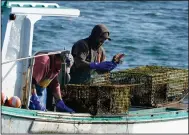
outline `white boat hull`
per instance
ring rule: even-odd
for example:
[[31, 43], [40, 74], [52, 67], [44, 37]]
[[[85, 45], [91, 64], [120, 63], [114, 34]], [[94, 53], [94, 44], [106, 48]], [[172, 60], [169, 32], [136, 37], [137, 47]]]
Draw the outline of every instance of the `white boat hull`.
[[99, 122], [88, 122], [88, 123], [80, 121], [71, 121], [63, 119], [64, 118], [68, 117], [73, 118], [73, 116], [64, 115], [63, 114], [59, 120], [48, 120], [44, 118], [20, 117], [11, 115], [3, 114], [2, 115], [2, 133], [54, 133], [52, 134], [59, 133], [188, 133], [188, 118], [177, 118], [170, 120], [160, 120], [148, 121], [144, 120], [140, 122], [123, 121], [109, 122], [97, 121]]

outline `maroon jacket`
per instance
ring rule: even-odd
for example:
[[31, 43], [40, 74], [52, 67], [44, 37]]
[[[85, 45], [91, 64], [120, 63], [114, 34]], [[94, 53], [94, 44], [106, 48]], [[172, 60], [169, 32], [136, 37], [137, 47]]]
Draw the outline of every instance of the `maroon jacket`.
[[42, 87], [46, 88], [47, 86], [51, 87], [53, 92], [58, 91], [60, 91], [60, 85], [58, 81], [58, 75], [60, 71], [61, 67], [61, 60], [56, 58], [54, 55], [50, 55], [52, 56], [44, 56], [36, 57], [35, 60], [33, 71], [33, 76], [32, 82], [33, 84], [37, 84], [41, 86]]

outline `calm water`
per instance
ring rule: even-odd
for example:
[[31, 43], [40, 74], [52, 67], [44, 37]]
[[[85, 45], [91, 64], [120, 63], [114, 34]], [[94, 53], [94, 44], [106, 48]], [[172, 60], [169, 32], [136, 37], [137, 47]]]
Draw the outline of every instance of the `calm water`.
[[79, 18], [50, 17], [45, 17], [36, 23], [34, 33], [34, 45], [33, 52], [38, 51], [41, 49], [63, 49], [64, 47], [67, 49], [71, 49], [72, 45], [78, 40], [82, 38], [86, 38], [90, 33], [94, 25], [101, 23], [106, 24], [111, 33], [112, 41], [107, 41], [104, 45], [107, 55], [107, 59], [110, 60], [117, 53], [121, 52], [127, 54], [124, 60], [123, 64], [119, 65], [116, 70], [139, 66], [142, 65], [157, 65], [184, 68], [188, 68], [188, 1], [181, 2], [177, 1], [158, 2], [154, 1], [148, 2], [136, 2], [132, 1], [118, 2], [106, 1], [108, 2], [95, 2], [91, 1], [86, 2], [82, 1], [78, 2], [63, 2], [59, 1], [58, 4], [67, 7], [76, 8], [80, 10], [81, 14]]

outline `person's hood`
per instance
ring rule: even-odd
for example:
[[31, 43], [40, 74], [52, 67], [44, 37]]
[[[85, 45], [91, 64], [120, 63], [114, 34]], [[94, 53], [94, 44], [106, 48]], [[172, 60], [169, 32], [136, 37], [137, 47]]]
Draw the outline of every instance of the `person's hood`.
[[[90, 43], [92, 46], [91, 45], [92, 48], [97, 46], [96, 41], [95, 43], [96, 39], [97, 39], [103, 35], [106, 35], [105, 39], [106, 38], [109, 40], [111, 40], [109, 36], [110, 34], [110, 33], [107, 27], [103, 24], [99, 24], [97, 25], [93, 28], [90, 37], [89, 35]], [[106, 33], [108, 34], [103, 34]]]

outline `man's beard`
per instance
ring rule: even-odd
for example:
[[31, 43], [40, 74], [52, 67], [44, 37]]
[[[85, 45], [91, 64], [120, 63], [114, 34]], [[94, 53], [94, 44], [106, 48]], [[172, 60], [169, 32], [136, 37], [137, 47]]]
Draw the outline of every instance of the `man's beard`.
[[93, 49], [95, 50], [98, 50], [103, 44], [98, 43], [96, 46], [95, 45]]

